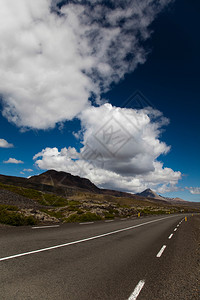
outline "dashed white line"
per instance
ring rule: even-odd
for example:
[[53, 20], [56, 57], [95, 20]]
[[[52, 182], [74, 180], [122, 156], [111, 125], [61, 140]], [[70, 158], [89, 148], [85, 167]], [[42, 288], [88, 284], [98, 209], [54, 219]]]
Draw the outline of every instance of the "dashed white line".
[[171, 239], [173, 235], [172, 233], [168, 238], [169, 239]]
[[109, 232], [95, 236], [79, 240], [53, 246], [45, 248], [43, 248], [27, 252], [17, 254], [5, 257], [0, 258], [0, 261], [3, 261], [11, 259], [28, 255], [35, 254], [41, 252], [47, 251], [60, 248], [84, 242], [100, 238], [111, 235], [126, 231], [149, 224], [157, 222], [174, 217], [176, 216], [169, 216], [171, 217], [166, 217], [154, 220], [139, 224], [124, 228]]
[[174, 231], [177, 231], [177, 228], [175, 228]]
[[128, 299], [129, 300], [136, 300], [141, 291], [144, 286], [145, 282], [144, 280], [140, 280], [136, 287], [135, 288], [133, 292]]
[[83, 225], [93, 224], [95, 222], [83, 222], [78, 224]]
[[115, 220], [106, 220], [105, 223], [112, 222]]
[[179, 227], [179, 224], [176, 226]]
[[37, 226], [31, 228], [33, 229], [39, 229], [52, 228], [60, 227], [60, 225], [50, 225], [46, 226]]
[[166, 247], [166, 245], [163, 245], [163, 246], [156, 256], [157, 257], [159, 258], [159, 256], [160, 258], [163, 253]]

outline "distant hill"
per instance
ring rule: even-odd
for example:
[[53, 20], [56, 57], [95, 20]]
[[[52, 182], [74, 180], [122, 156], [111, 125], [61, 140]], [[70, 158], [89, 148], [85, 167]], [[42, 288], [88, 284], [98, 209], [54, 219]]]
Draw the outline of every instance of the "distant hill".
[[166, 201], [176, 203], [187, 202], [187, 201], [177, 197], [175, 198], [163, 197]]
[[75, 176], [69, 173], [63, 172], [59, 172], [54, 170], [50, 170], [38, 175], [36, 175], [29, 178], [28, 181], [34, 183], [38, 184], [43, 184], [58, 187], [71, 187], [80, 189], [84, 189], [95, 193], [99, 193], [100, 189], [88, 179], [77, 176]]
[[[73, 194], [79, 192], [88, 192], [97, 194], [101, 194], [114, 196], [118, 197], [139, 198], [138, 196], [128, 193], [119, 191], [104, 189], [99, 188], [88, 179], [73, 175], [69, 173], [64, 172], [60, 172], [53, 170], [49, 170], [39, 175], [35, 175], [28, 178], [18, 177], [14, 176], [0, 175], [0, 183], [34, 189], [46, 192], [49, 192], [64, 196]], [[144, 200], [141, 196], [139, 200]]]
[[137, 193], [137, 195], [144, 197], [156, 199], [161, 200], [166, 200], [165, 198], [159, 195], [150, 189], [147, 189], [142, 192], [140, 193]]
[[177, 198], [164, 197], [160, 195], [159, 195], [155, 192], [150, 189], [147, 189], [142, 192], [137, 194], [138, 195], [140, 196], [149, 198], [154, 199], [166, 201], [171, 203], [175, 203], [188, 202], [180, 198], [176, 197]]
[[0, 182], [6, 184], [24, 187], [39, 190], [41, 191], [54, 193], [60, 195], [71, 195], [75, 193], [82, 192], [87, 192], [97, 194], [101, 194], [109, 196], [122, 197], [137, 199], [142, 201], [148, 199], [148, 201], [152, 200], [171, 204], [176, 203], [187, 202], [179, 198], [169, 198], [163, 197], [159, 195], [150, 189], [147, 189], [141, 193], [135, 194], [128, 193], [115, 190], [103, 189], [99, 188], [93, 183], [88, 179], [73, 175], [69, 173], [60, 171], [53, 170], [49, 170], [39, 175], [35, 175], [28, 178], [18, 177], [12, 176], [0, 175]]
[[195, 212], [200, 212], [200, 204], [188, 202], [178, 198], [165, 198], [148, 189], [139, 194], [133, 194], [112, 190], [100, 189], [88, 179], [73, 175], [69, 173], [50, 170], [38, 175], [32, 176], [28, 178], [0, 175], [0, 224], [12, 225], [16, 226], [21, 225], [48, 224], [63, 222], [82, 222], [127, 217], [133, 216], [137, 217], [139, 211], [142, 216], [155, 214], [155, 215], [172, 213]]

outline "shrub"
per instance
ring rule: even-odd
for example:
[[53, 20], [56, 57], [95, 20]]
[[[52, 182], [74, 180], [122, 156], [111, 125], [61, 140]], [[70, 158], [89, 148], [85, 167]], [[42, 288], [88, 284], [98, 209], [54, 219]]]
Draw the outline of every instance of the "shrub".
[[14, 226], [32, 225], [38, 224], [37, 223], [36, 219], [32, 216], [25, 216], [17, 212], [10, 211], [6, 210], [0, 210], [0, 223], [1, 223]]
[[58, 207], [66, 206], [68, 202], [67, 199], [62, 197], [51, 194], [45, 193], [43, 193], [41, 197], [43, 198], [39, 200], [39, 203], [43, 205]]
[[13, 211], [18, 211], [19, 210], [17, 206], [10, 205], [6, 205], [2, 204], [0, 206], [0, 211], [4, 210]]
[[56, 211], [44, 209], [41, 209], [39, 210], [47, 214], [52, 217], [54, 217], [58, 219], [61, 219], [61, 221], [64, 216], [63, 212], [64, 213], [65, 212], [58, 210], [60, 211]]
[[66, 198], [54, 195], [55, 194], [44, 193], [40, 191], [32, 189], [17, 186], [9, 185], [8, 185], [0, 183], [0, 188], [3, 189], [8, 190], [14, 193], [25, 197], [30, 199], [38, 201], [41, 205], [58, 207], [65, 206], [68, 204], [68, 200]]
[[106, 212], [104, 215], [106, 219], [112, 219], [116, 216], [112, 213]]
[[147, 209], [143, 209], [141, 210], [140, 211], [141, 215], [156, 215], [165, 214], [168, 213], [164, 210], [153, 210]]
[[70, 216], [66, 219], [65, 218], [65, 222], [70, 222], [68, 223], [75, 222], [88, 222], [92, 221], [101, 220], [103, 219], [98, 215], [94, 214], [96, 213], [86, 212], [88, 213], [78, 214], [74, 214]]

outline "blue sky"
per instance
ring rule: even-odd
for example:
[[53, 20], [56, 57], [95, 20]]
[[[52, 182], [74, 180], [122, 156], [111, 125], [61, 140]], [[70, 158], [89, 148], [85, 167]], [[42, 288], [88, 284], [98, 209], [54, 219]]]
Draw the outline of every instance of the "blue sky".
[[[96, 172], [86, 169], [84, 175], [99, 186], [137, 192], [146, 187], [150, 187], [166, 196], [173, 197], [181, 197], [187, 200], [200, 201], [199, 174], [200, 165], [199, 152], [200, 140], [199, 135], [200, 121], [199, 117], [200, 107], [199, 97], [200, 39], [198, 30], [200, 21], [199, 15], [200, 5], [198, 1], [168, 1], [170, 5], [160, 8], [160, 15], [154, 14], [147, 8], [152, 20], [146, 33], [152, 31], [149, 38], [138, 39], [138, 43], [141, 48], [133, 47], [133, 56], [126, 61], [121, 61], [120, 54], [115, 57], [118, 63], [113, 63], [107, 52], [108, 59], [104, 61], [95, 46], [91, 46], [96, 56], [92, 58], [96, 65], [98, 57], [99, 68], [95, 73], [92, 68], [84, 65], [79, 67], [86, 69], [85, 73], [90, 75], [86, 79], [81, 76], [80, 83], [76, 83], [73, 90], [81, 90], [80, 94], [73, 94], [67, 90], [65, 99], [65, 88], [60, 97], [61, 89], [53, 87], [51, 92], [52, 81], [47, 81], [48, 89], [51, 93], [47, 95], [49, 101], [46, 105], [45, 93], [36, 94], [34, 88], [41, 82], [45, 84], [45, 79], [36, 80], [32, 89], [33, 75], [37, 75], [37, 68], [33, 74], [27, 66], [31, 58], [25, 50], [26, 66], [22, 64], [15, 68], [5, 63], [1, 76], [11, 67], [11, 72], [22, 74], [31, 81], [27, 84], [25, 80], [19, 82], [11, 77], [11, 83], [8, 87], [0, 86], [0, 92], [2, 96], [2, 114], [0, 118], [1, 138], [14, 146], [6, 148], [3, 142], [0, 151], [0, 160], [1, 174], [27, 177], [31, 175], [38, 174], [49, 168], [67, 171], [82, 176], [73, 165], [81, 148], [85, 150], [89, 140], [93, 148], [98, 144], [88, 137], [90, 132], [97, 134], [100, 122], [103, 118], [104, 112], [116, 120], [118, 113], [115, 107], [122, 107], [129, 96], [136, 91], [140, 91], [152, 104], [154, 109], [161, 112], [170, 122], [163, 122], [161, 115], [159, 121], [155, 118], [145, 125], [148, 129], [141, 122], [142, 116], [146, 118], [150, 113], [143, 112], [139, 121], [138, 132], [143, 132], [145, 142], [148, 134], [151, 138], [151, 146], [155, 139], [155, 132], [159, 131], [157, 138], [160, 142], [156, 150], [154, 146], [155, 155], [149, 155], [144, 147], [148, 147], [135, 136], [137, 145], [143, 155], [135, 156], [130, 154], [133, 144], [128, 144], [120, 149], [116, 157], [109, 157], [104, 167], [105, 179], [98, 165]], [[90, 106], [85, 90], [91, 83], [88, 78], [94, 78], [95, 88], [87, 88], [98, 97], [107, 101], [112, 107], [103, 108], [104, 104], [97, 101]], [[30, 102], [37, 102], [34, 107], [26, 106], [26, 97], [16, 88], [17, 84], [29, 93]], [[124, 34], [124, 28], [119, 34], [119, 44], [129, 38], [128, 33]], [[53, 120], [48, 110], [51, 104], [56, 113], [60, 116]], [[67, 69], [71, 61], [65, 60], [64, 51], [66, 46], [61, 43], [64, 52], [60, 54]], [[65, 80], [73, 86], [72, 76], [70, 72], [65, 72]], [[118, 124], [123, 124], [122, 128], [134, 131], [126, 122], [117, 119]], [[165, 177], [164, 181], [158, 178], [161, 171], [159, 166], [155, 167], [155, 160], [163, 164], [161, 177]], [[61, 68], [56, 69], [60, 62], [56, 54], [55, 64], [51, 67], [59, 73]], [[103, 8], [101, 14], [112, 16], [109, 10], [105, 11], [103, 1], [99, 1]], [[4, 163], [10, 158], [23, 161], [23, 163]], [[66, 20], [66, 28], [57, 28], [64, 36], [69, 25]], [[42, 114], [46, 123], [41, 120], [41, 113], [37, 115], [38, 107], [43, 109]], [[39, 37], [45, 43], [51, 43], [46, 40], [46, 32]], [[122, 111], [127, 116], [132, 113], [132, 118], [137, 117], [134, 112]], [[129, 171], [126, 162], [130, 159], [133, 164]], [[26, 46], [16, 43], [16, 50]], [[73, 105], [76, 101], [76, 96], [79, 102], [72, 112]], [[9, 103], [9, 113], [5, 112], [6, 103]], [[138, 156], [141, 161], [141, 165], [134, 161]], [[100, 116], [100, 120], [95, 122], [93, 116]], [[22, 12], [25, 2], [20, 0]], [[143, 50], [146, 51], [141, 64], [141, 58]], [[78, 138], [73, 134], [82, 130]], [[66, 147], [67, 151], [61, 155], [60, 151]], [[102, 31], [102, 21], [97, 30]], [[92, 165], [97, 166], [92, 155]], [[133, 61], [137, 67], [129, 67]], [[52, 32], [55, 23], [50, 23]], [[59, 74], [59, 83], [64, 74]], [[47, 73], [52, 71], [48, 64]], [[84, 157], [78, 158], [83, 164]], [[67, 113], [62, 115], [62, 107]], [[153, 174], [152, 182], [148, 174]], [[141, 56], [137, 60], [135, 53]], [[4, 65], [3, 55], [0, 61]], [[106, 118], [101, 124], [107, 124]], [[154, 167], [159, 169], [152, 173]], [[24, 103], [20, 98], [21, 94], [24, 99]], [[60, 98], [56, 99], [56, 91]], [[44, 152], [40, 153], [43, 149], [49, 149]], [[110, 65], [113, 71], [109, 73]], [[90, 10], [89, 5], [84, 8]], [[136, 33], [131, 31], [132, 37]], [[41, 51], [45, 54], [45, 47]], [[12, 109], [16, 102], [16, 109]], [[100, 147], [97, 151], [104, 151]], [[35, 1], [38, 7], [40, 2]], [[87, 54], [86, 60], [91, 57]], [[52, 152], [55, 146], [57, 151]], [[67, 8], [68, 3], [62, 7]], [[140, 26], [138, 32], [142, 33]], [[42, 12], [46, 7], [41, 7]], [[9, 9], [4, 11], [9, 14]], [[126, 49], [128, 54], [131, 49]], [[47, 111], [45, 116], [45, 110], [48, 105]], [[170, 173], [165, 169], [170, 168]], [[82, 89], [82, 81], [85, 89]], [[133, 104], [132, 109], [136, 109]], [[170, 151], [167, 146], [171, 147]]]

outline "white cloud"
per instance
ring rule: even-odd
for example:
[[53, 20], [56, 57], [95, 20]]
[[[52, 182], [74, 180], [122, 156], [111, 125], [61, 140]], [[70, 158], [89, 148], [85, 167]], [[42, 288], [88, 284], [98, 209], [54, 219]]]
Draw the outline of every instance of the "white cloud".
[[88, 178], [93, 182], [100, 187], [118, 189], [133, 192], [138, 192], [143, 190], [148, 187], [164, 191], [174, 190], [177, 183], [181, 176], [181, 172], [175, 172], [170, 168], [163, 167], [163, 164], [156, 159], [162, 154], [167, 154], [171, 148], [159, 140], [163, 124], [167, 124], [167, 121], [158, 110], [149, 109], [138, 110], [114, 107], [109, 104], [106, 104], [100, 107], [91, 107], [85, 110], [80, 116], [82, 126], [83, 146], [79, 154], [74, 147], [64, 148], [59, 152], [57, 148], [47, 148], [34, 156], [37, 166], [42, 169], [55, 169], [59, 171], [65, 171], [77, 175]]
[[190, 193], [193, 194], [200, 194], [200, 187], [186, 187], [187, 191], [188, 189]]
[[0, 60], [0, 93], [3, 99], [3, 115], [10, 121], [21, 127], [44, 129], [54, 127], [56, 123], [72, 119], [90, 105], [89, 98], [95, 94], [98, 103], [102, 92], [107, 90], [112, 82], [117, 82], [124, 77], [124, 74], [132, 71], [140, 64], [145, 62], [147, 54], [142, 44], [150, 35], [151, 31], [149, 27], [157, 15], [171, 0], [144, 0], [136, 1], [122, 0], [110, 0], [107, 5], [103, 0], [89, 1], [84, 1], [84, 6], [81, 1], [70, 1], [55, 12], [50, 7], [54, 2], [54, 10], [56, 1], [46, 0], [20, 0], [16, 1], [8, 0], [0, 0], [0, 37], [1, 41]]
[[14, 158], [10, 158], [6, 161], [3, 162], [7, 164], [9, 163], [14, 164], [23, 164], [24, 162], [20, 160], [18, 160]]
[[4, 139], [0, 139], [0, 148], [10, 148], [14, 147], [13, 144], [9, 143]]
[[23, 169], [23, 172], [33, 172], [33, 170], [31, 169]]

